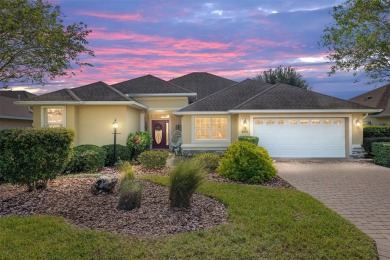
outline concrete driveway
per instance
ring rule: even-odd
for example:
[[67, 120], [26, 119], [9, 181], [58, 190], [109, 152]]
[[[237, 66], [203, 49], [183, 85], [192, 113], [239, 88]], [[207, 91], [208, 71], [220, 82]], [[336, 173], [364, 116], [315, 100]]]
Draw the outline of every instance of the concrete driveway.
[[363, 160], [288, 160], [284, 161], [276, 161], [275, 164], [279, 171], [279, 175], [299, 190], [303, 191], [318, 199], [330, 208], [353, 223], [360, 229], [375, 240], [376, 242], [380, 259], [390, 259], [390, 168], [381, 167]]

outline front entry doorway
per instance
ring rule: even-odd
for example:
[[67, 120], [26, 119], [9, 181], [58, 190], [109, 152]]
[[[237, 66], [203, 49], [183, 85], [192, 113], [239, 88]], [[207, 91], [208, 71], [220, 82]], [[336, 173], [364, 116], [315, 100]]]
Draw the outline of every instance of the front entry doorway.
[[152, 148], [155, 149], [169, 149], [169, 120], [152, 120], [152, 135], [153, 139]]

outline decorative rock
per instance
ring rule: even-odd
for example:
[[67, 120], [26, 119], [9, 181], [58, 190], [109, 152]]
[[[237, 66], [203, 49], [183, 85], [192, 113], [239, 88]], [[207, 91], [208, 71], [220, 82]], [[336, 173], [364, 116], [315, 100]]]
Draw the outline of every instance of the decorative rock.
[[114, 189], [117, 182], [118, 182], [118, 178], [117, 178], [113, 176], [102, 176], [98, 178], [97, 179], [92, 185], [91, 188], [91, 192], [95, 195], [101, 194], [105, 194], [112, 193]]

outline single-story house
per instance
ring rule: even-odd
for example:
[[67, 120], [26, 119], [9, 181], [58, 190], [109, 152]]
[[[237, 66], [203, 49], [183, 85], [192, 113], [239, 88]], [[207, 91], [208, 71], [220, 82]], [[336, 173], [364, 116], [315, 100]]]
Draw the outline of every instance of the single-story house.
[[169, 149], [171, 134], [177, 130], [182, 132], [182, 149], [184, 153], [209, 150], [214, 151], [223, 151], [241, 135], [251, 135], [260, 137], [259, 145], [265, 147], [273, 158], [345, 158], [351, 156], [353, 147], [360, 147], [362, 140], [362, 122], [364, 114], [380, 112], [382, 110], [367, 107], [362, 105], [284, 84], [268, 84], [249, 79], [239, 83], [204, 72], [197, 72], [167, 81], [148, 75], [111, 85], [99, 82], [71, 89], [63, 89], [15, 103], [30, 106], [34, 109], [34, 127], [52, 127], [61, 126], [74, 129], [76, 133], [75, 145], [86, 144], [104, 145], [113, 143], [112, 124], [116, 118], [119, 123], [117, 142], [125, 145], [128, 133], [149, 130], [154, 138], [152, 148], [157, 149]]
[[352, 101], [362, 105], [375, 108], [382, 109], [383, 111], [369, 115], [366, 117], [364, 117], [364, 125], [371, 125], [390, 126], [390, 83], [381, 87], [365, 93], [350, 99]]
[[37, 96], [33, 94], [26, 91], [22, 91], [0, 90], [0, 129], [14, 128], [21, 127], [32, 127], [33, 119], [32, 113], [28, 107], [15, 105], [14, 102], [19, 100]]

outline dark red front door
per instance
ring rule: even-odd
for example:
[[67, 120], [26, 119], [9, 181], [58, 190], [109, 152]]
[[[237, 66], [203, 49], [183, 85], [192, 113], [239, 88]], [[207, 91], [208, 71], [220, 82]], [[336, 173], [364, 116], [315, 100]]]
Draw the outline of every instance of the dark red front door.
[[153, 120], [152, 123], [152, 133], [153, 141], [152, 148], [155, 149], [169, 149], [169, 122], [168, 120]]

